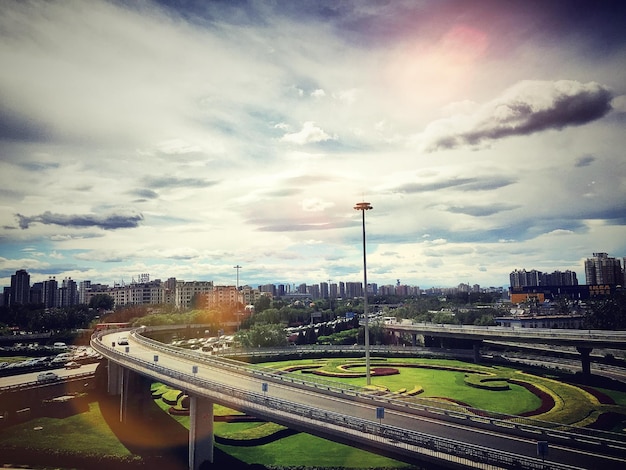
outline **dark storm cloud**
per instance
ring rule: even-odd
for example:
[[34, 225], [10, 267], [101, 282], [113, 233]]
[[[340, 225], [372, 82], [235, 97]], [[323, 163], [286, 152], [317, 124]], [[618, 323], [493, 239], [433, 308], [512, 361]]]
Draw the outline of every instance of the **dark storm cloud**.
[[217, 184], [217, 182], [204, 179], [196, 178], [160, 177], [147, 177], [143, 179], [147, 186], [155, 188], [186, 188], [191, 187], [200, 188], [209, 187]]
[[468, 177], [464, 178], [456, 178], [426, 183], [409, 183], [401, 185], [392, 190], [392, 192], [406, 193], [408, 194], [435, 191], [443, 189], [455, 188], [464, 191], [492, 190], [507, 186], [516, 183], [515, 179], [503, 177], [480, 178], [476, 177]]
[[554, 83], [540, 82], [521, 83], [506, 97], [485, 107], [484, 113], [487, 117], [478, 117], [470, 130], [456, 132], [450, 132], [437, 138], [430, 147], [430, 150], [454, 148], [463, 145], [475, 146], [485, 141], [490, 141], [512, 136], [522, 136], [553, 129], [560, 130], [566, 127], [582, 125], [601, 118], [611, 111], [613, 95], [608, 89], [596, 83], [583, 84], [571, 81], [562, 81]]
[[25, 216], [21, 214], [15, 214], [18, 219], [20, 228], [27, 229], [33, 223], [40, 223], [46, 225], [56, 225], [70, 227], [98, 227], [105, 230], [113, 230], [121, 228], [136, 228], [143, 219], [143, 215], [139, 214], [128, 215], [118, 214], [112, 214], [104, 216], [100, 216], [92, 214], [82, 215], [77, 215], [55, 214], [47, 211], [42, 214], [33, 216]]

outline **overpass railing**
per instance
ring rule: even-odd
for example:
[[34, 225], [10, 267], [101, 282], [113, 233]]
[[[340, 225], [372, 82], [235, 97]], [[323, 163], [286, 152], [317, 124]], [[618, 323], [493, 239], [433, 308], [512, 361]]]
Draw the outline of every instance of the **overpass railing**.
[[474, 467], [488, 469], [494, 467], [526, 470], [573, 470], [579, 468], [550, 461], [546, 462], [539, 459], [423, 433], [418, 431], [391, 426], [360, 418], [323, 410], [303, 404], [296, 403], [233, 387], [207, 379], [164, 367], [155, 362], [151, 362], [124, 354], [98, 341], [92, 341], [92, 346], [106, 357], [113, 358], [119, 363], [141, 373], [152, 373], [158, 379], [162, 376], [177, 382], [180, 387], [221, 402], [226, 406], [249, 410], [256, 407], [257, 413], [286, 424], [293, 423], [309, 429], [314, 428], [326, 436], [334, 429], [340, 429], [342, 433], [349, 433], [359, 440], [366, 440], [378, 448], [395, 449], [400, 455], [419, 454], [425, 459], [451, 461], [461, 465], [471, 463]]
[[[534, 437], [540, 439], [552, 439], [563, 442], [578, 441], [595, 448], [602, 446], [611, 451], [626, 452], [626, 436], [620, 434], [589, 428], [574, 426], [468, 407], [459, 410], [459, 405], [439, 403], [435, 405], [430, 400], [418, 397], [402, 397], [376, 394], [372, 390], [335, 381], [327, 380], [317, 376], [310, 375], [305, 379], [298, 378], [291, 374], [287, 375], [275, 369], [217, 356], [208, 355], [197, 351], [184, 349], [162, 343], [142, 335], [140, 330], [134, 330], [133, 337], [148, 347], [181, 357], [193, 362], [209, 364], [215, 367], [232, 371], [237, 373], [259, 377], [269, 381], [287, 383], [298, 387], [314, 389], [326, 393], [331, 393], [342, 396], [350, 396], [360, 401], [377, 405], [384, 405], [391, 409], [442, 416], [457, 422], [466, 422], [485, 427], [495, 427], [515, 433]], [[292, 353], [292, 348], [285, 348], [284, 351]]]
[[501, 337], [542, 339], [561, 340], [588, 341], [592, 344], [597, 343], [616, 343], [626, 347], [626, 331], [579, 329], [522, 328], [512, 327], [442, 324], [419, 322], [421, 323], [405, 323], [381, 324], [382, 328], [393, 330], [415, 332], [437, 333], [454, 332], [479, 336], [483, 335]]
[[65, 377], [59, 377], [59, 379], [52, 381], [43, 382], [35, 380], [27, 382], [24, 382], [17, 384], [2, 386], [0, 388], [0, 392], [3, 392], [15, 390], [20, 390], [28, 388], [38, 387], [52, 385], [74, 381], [84, 380], [86, 379], [93, 378], [95, 372], [82, 372], [84, 373], [75, 374]]

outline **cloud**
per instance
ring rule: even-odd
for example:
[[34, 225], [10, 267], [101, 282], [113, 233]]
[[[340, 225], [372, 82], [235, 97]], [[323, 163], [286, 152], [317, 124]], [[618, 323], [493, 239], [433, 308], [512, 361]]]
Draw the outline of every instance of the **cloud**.
[[0, 105], [0, 141], [44, 141], [50, 134], [49, 129], [44, 125], [34, 119], [28, 117], [24, 117], [12, 110]]
[[196, 152], [200, 152], [202, 149], [197, 145], [190, 144], [181, 139], [173, 139], [171, 140], [165, 141], [158, 144], [158, 149], [163, 153], [167, 155], [179, 155]]
[[559, 229], [555, 229], [548, 233], [548, 235], [553, 236], [558, 236], [571, 235], [575, 233], [575, 232], [571, 230]]
[[158, 193], [150, 189], [139, 189], [131, 191], [128, 193], [139, 197], [145, 199], [154, 199], [158, 198]]
[[585, 167], [590, 165], [596, 160], [594, 156], [588, 155], [584, 155], [586, 156], [579, 157], [576, 161], [575, 166], [578, 167]]
[[550, 81], [523, 81], [509, 89], [500, 97], [486, 104], [473, 114], [463, 116], [459, 115], [448, 119], [436, 121], [429, 126], [421, 136], [425, 141], [427, 151], [450, 149], [465, 145], [472, 146], [512, 136], [522, 136], [552, 129], [560, 130], [566, 127], [582, 125], [601, 118], [611, 111], [612, 92], [596, 82], [582, 83], [570, 80]]
[[47, 211], [42, 214], [33, 216], [26, 216], [19, 214], [15, 214], [18, 219], [20, 228], [24, 229], [28, 229], [31, 223], [40, 223], [46, 225], [56, 225], [70, 227], [98, 227], [107, 230], [112, 230], [120, 228], [133, 228], [138, 226], [143, 219], [143, 215], [139, 214], [132, 214], [128, 215], [122, 214], [113, 214], [102, 216], [93, 214], [79, 215], [73, 215], [57, 214]]
[[308, 212], [319, 212], [331, 207], [334, 206], [334, 203], [328, 201], [324, 201], [319, 198], [309, 198], [302, 201], [302, 207], [303, 211]]
[[332, 137], [319, 127], [312, 121], [306, 121], [303, 125], [302, 129], [298, 132], [285, 134], [280, 140], [284, 142], [292, 143], [300, 145], [322, 142], [329, 140], [333, 140], [337, 139]]
[[521, 206], [508, 204], [492, 204], [484, 206], [472, 205], [450, 206], [445, 208], [446, 211], [459, 214], [463, 214], [478, 217], [483, 217], [493, 215], [500, 212], [516, 209]]
[[60, 166], [58, 162], [31, 161], [25, 161], [23, 162], [18, 162], [18, 165], [23, 168], [30, 171], [35, 171], [39, 172], [44, 171], [50, 169], [56, 169]]
[[192, 248], [184, 247], [179, 247], [163, 251], [163, 257], [168, 259], [181, 260], [190, 260], [195, 259], [199, 257], [198, 251]]
[[74, 255], [74, 258], [78, 260], [83, 260], [87, 261], [91, 263], [95, 262], [114, 263], [118, 263], [127, 261], [128, 257], [122, 254], [117, 251], [112, 252], [108, 251], [88, 251], [90, 252], [79, 253]]
[[262, 232], [295, 232], [308, 231], [331, 230], [349, 227], [354, 227], [354, 221], [329, 221], [325, 221], [306, 223], [288, 222], [270, 224], [259, 227], [258, 230]]
[[187, 188], [185, 187], [204, 188], [217, 184], [217, 182], [199, 178], [182, 178], [166, 176], [167, 177], [149, 177], [143, 178], [147, 186], [159, 188], [176, 188], [180, 187]]
[[456, 177], [429, 182], [406, 183], [398, 186], [390, 191], [393, 192], [410, 194], [427, 192], [450, 188], [454, 188], [463, 191], [492, 190], [507, 186], [515, 183], [516, 179], [499, 176], [494, 177]]

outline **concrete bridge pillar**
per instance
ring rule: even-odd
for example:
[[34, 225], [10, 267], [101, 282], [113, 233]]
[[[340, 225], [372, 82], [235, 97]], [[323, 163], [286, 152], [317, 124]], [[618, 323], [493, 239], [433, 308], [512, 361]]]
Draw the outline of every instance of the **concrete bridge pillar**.
[[214, 455], [214, 434], [213, 427], [214, 423], [213, 406], [213, 402], [207, 398], [190, 395], [190, 403], [189, 456], [189, 470], [198, 470], [204, 462], [213, 463]]
[[127, 422], [129, 418], [129, 412], [135, 417], [140, 416], [145, 411], [148, 401], [146, 398], [146, 391], [149, 391], [150, 385], [150, 381], [131, 370], [121, 367], [121, 383], [120, 406], [120, 422]]
[[107, 386], [107, 393], [110, 395], [120, 395], [122, 391], [121, 387], [122, 381], [122, 374], [123, 368], [118, 364], [114, 362], [109, 360], [107, 370], [108, 379]]
[[580, 346], [575, 349], [580, 353], [581, 357], [582, 367], [582, 372], [584, 376], [591, 376], [591, 369], [590, 364], [591, 366], [590, 354], [593, 348], [587, 347], [582, 347]]
[[482, 344], [482, 340], [476, 340], [478, 341], [473, 341], [472, 346], [473, 344], [474, 359], [474, 363], [478, 364], [479, 363], [481, 362], [481, 356], [480, 349]]
[[411, 342], [413, 347], [416, 347], [417, 345], [417, 333], [411, 333]]

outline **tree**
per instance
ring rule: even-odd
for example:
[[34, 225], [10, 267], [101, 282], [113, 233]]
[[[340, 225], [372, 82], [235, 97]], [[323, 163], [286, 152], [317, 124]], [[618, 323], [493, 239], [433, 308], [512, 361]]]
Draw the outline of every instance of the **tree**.
[[317, 340], [317, 335], [314, 328], [310, 327], [306, 329], [304, 338], [305, 344], [315, 344]]
[[261, 295], [254, 304], [255, 313], [260, 313], [270, 308], [271, 304], [271, 300], [269, 296], [265, 295]]
[[91, 298], [89, 303], [89, 307], [98, 310], [112, 310], [115, 303], [114, 298], [107, 294], [96, 294]]
[[236, 335], [236, 340], [244, 347], [276, 347], [287, 346], [288, 343], [285, 330], [282, 326], [275, 324], [258, 324], [253, 326], [248, 330], [240, 330]]
[[587, 328], [595, 329], [616, 330], [626, 330], [626, 292], [623, 290], [617, 290], [614, 295], [606, 298], [589, 302], [590, 307], [585, 316], [585, 324]]

